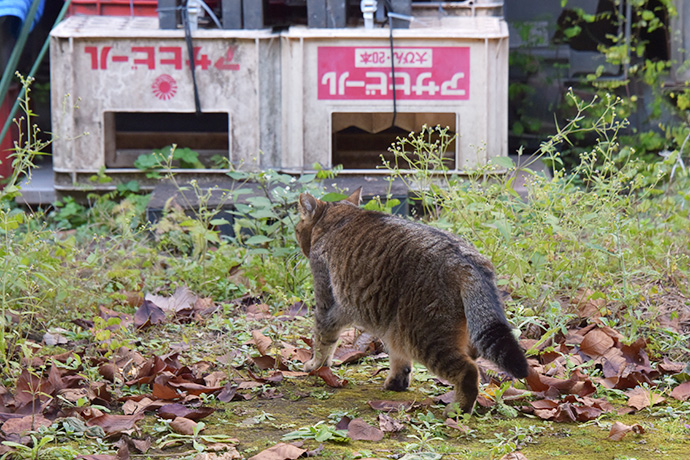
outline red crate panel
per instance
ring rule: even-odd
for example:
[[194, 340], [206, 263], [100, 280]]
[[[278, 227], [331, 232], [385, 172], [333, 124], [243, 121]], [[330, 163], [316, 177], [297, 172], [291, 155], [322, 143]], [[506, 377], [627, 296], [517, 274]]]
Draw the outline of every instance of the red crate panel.
[[70, 15], [80, 14], [85, 15], [124, 16], [129, 16], [133, 13], [136, 16], [157, 16], [158, 0], [135, 0], [131, 3], [133, 8], [130, 8], [130, 0], [72, 0], [69, 10]]

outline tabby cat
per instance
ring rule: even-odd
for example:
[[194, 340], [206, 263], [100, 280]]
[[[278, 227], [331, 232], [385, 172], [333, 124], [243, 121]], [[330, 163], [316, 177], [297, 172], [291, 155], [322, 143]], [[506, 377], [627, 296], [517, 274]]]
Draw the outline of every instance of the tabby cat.
[[527, 377], [528, 365], [505, 317], [491, 263], [472, 246], [456, 235], [392, 215], [360, 209], [361, 187], [344, 201], [330, 203], [319, 200], [308, 194], [301, 194], [299, 198], [300, 221], [296, 228], [297, 239], [303, 253], [308, 257], [314, 280], [315, 302], [314, 355], [304, 366], [305, 372], [329, 365], [341, 331], [348, 326], [356, 325], [379, 337], [385, 343], [390, 359], [390, 372], [385, 382], [385, 389], [399, 391], [407, 390], [413, 360], [420, 362], [431, 371], [455, 385], [455, 399], [462, 410], [471, 414], [478, 392], [478, 369], [474, 361], [478, 352], [517, 378]]

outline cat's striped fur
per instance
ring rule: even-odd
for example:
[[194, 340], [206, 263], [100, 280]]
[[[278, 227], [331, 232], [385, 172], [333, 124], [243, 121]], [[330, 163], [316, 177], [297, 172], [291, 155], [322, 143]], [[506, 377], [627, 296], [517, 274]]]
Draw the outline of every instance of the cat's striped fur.
[[299, 199], [300, 221], [297, 226], [297, 238], [303, 252], [309, 259], [314, 280], [315, 302], [314, 357], [304, 365], [307, 372], [329, 363], [342, 328], [356, 325], [381, 338], [389, 352], [391, 369], [384, 388], [399, 391], [408, 388], [412, 361], [419, 361], [433, 373], [455, 384], [456, 400], [464, 411], [471, 412], [478, 393], [478, 370], [474, 360], [477, 352], [517, 378], [527, 376], [528, 365], [505, 317], [491, 262], [458, 236], [432, 227], [383, 213], [359, 209], [360, 189], [346, 200], [334, 203], [323, 202], [303, 193]]

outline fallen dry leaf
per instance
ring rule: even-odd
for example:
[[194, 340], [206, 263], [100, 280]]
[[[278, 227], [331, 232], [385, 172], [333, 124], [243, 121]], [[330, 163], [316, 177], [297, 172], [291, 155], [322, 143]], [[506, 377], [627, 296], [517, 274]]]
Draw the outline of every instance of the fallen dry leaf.
[[274, 369], [288, 370], [289, 368], [278, 358], [271, 356], [265, 355], [260, 356], [251, 358], [252, 362], [261, 370]]
[[182, 391], [192, 395], [198, 395], [202, 394], [213, 393], [221, 390], [223, 387], [211, 387], [201, 384], [189, 381], [179, 376], [171, 379], [167, 383], [168, 386], [178, 391]]
[[280, 317], [287, 320], [293, 320], [297, 317], [303, 317], [309, 314], [309, 308], [304, 302], [299, 301], [294, 303], [289, 307], [287, 312], [284, 312]]
[[249, 320], [253, 320], [274, 319], [274, 316], [270, 314], [270, 307], [266, 304], [254, 304], [246, 307], [246, 318]]
[[603, 356], [606, 352], [608, 350], [614, 346], [614, 340], [601, 329], [593, 329], [585, 335], [580, 345], [580, 350], [592, 358]]
[[519, 452], [512, 452], [503, 456], [500, 460], [528, 460], [526, 456], [523, 454]]
[[370, 425], [360, 418], [354, 418], [348, 425], [348, 437], [353, 440], [360, 440], [377, 442], [382, 440], [384, 436], [384, 432], [377, 428]]
[[223, 371], [215, 371], [203, 377], [203, 379], [207, 386], [212, 387], [219, 386], [220, 383], [228, 378], [226, 373]]
[[292, 345], [285, 342], [281, 342], [281, 347], [280, 354], [284, 361], [289, 361], [296, 360], [304, 363], [310, 359], [312, 354], [310, 350], [303, 348], [298, 348]]
[[75, 404], [82, 398], [86, 399], [90, 401], [94, 399], [94, 394], [89, 392], [87, 388], [68, 388], [70, 389], [65, 389], [58, 392], [58, 395], [68, 401]]
[[687, 401], [690, 396], [690, 381], [681, 384], [674, 388], [670, 394], [670, 396], [679, 401]]
[[151, 446], [152, 440], [151, 436], [148, 436], [144, 439], [134, 439], [127, 435], [123, 435], [121, 439], [114, 444], [115, 447], [123, 446], [126, 445], [132, 448], [139, 453], [145, 453], [149, 450]]
[[675, 374], [680, 373], [684, 371], [687, 365], [684, 363], [676, 362], [672, 362], [665, 358], [663, 363], [659, 363], [658, 367], [661, 372], [671, 374]]
[[321, 444], [315, 449], [307, 451], [304, 455], [306, 457], [316, 457], [320, 456], [324, 449], [324, 446], [325, 445]]
[[318, 376], [323, 379], [325, 383], [329, 386], [333, 388], [341, 388], [347, 385], [348, 381], [344, 379], [340, 379], [335, 375], [333, 373], [329, 367], [324, 366], [320, 368], [311, 372], [310, 371], [310, 375], [314, 375]]
[[225, 385], [221, 391], [217, 396], [217, 399], [222, 402], [229, 402], [234, 400], [245, 399], [241, 395], [237, 393], [238, 385], [231, 382]]
[[469, 427], [465, 425], [458, 424], [456, 420], [451, 418], [448, 418], [444, 421], [444, 425], [459, 431], [463, 433], [469, 433]]
[[333, 356], [333, 363], [336, 365], [340, 365], [357, 361], [371, 353], [367, 351], [363, 351], [349, 347], [338, 347], [335, 352]]
[[134, 324], [137, 329], [142, 329], [159, 324], [163, 323], [165, 319], [165, 312], [158, 306], [149, 300], [145, 300], [141, 306], [136, 311], [134, 317]]
[[248, 460], [293, 460], [298, 458], [304, 454], [307, 451], [291, 444], [279, 443], [274, 446], [259, 453]]
[[367, 402], [374, 410], [378, 410], [387, 412], [392, 411], [406, 410], [410, 409], [413, 405], [413, 401], [402, 401], [380, 400], [374, 400]]
[[152, 394], [155, 398], [163, 400], [170, 400], [179, 399], [181, 396], [176, 390], [166, 385], [156, 383], [152, 383]]
[[63, 332], [68, 332], [64, 329], [60, 328], [55, 328], [47, 332], [43, 336], [43, 344], [50, 346], [62, 345], [66, 344], [70, 341], [60, 333]]
[[122, 407], [123, 412], [125, 415], [129, 415], [137, 413], [156, 410], [161, 407], [167, 404], [166, 402], [162, 401], [154, 401], [147, 397], [144, 397], [138, 401], [131, 399], [126, 400]]
[[170, 428], [177, 433], [187, 435], [194, 435], [194, 430], [197, 426], [197, 422], [184, 417], [176, 417], [170, 424]]
[[19, 418], [13, 418], [6, 421], [2, 426], [2, 431], [5, 435], [16, 434], [20, 435], [28, 431], [36, 431], [41, 427], [46, 427], [51, 426], [52, 422], [39, 413], [34, 415], [29, 415]]
[[181, 404], [174, 403], [176, 404], [170, 404], [163, 406], [158, 409], [158, 414], [161, 418], [168, 419], [174, 419], [177, 417], [183, 417], [194, 421], [198, 421], [210, 415], [215, 412], [215, 409], [208, 407], [202, 407], [195, 409], [191, 409]]
[[16, 388], [15, 401], [21, 405], [33, 403], [34, 398], [44, 400], [50, 399], [50, 395], [54, 392], [51, 383], [45, 378], [39, 377], [24, 369], [17, 379]]
[[87, 424], [90, 426], [100, 426], [108, 436], [131, 430], [136, 428], [136, 423], [144, 418], [144, 413], [137, 413], [139, 414], [125, 415], [117, 415], [105, 414], [88, 419]]
[[385, 413], [381, 413], [378, 415], [379, 429], [383, 432], [397, 432], [402, 431], [405, 427], [402, 423], [397, 420], [393, 419], [389, 414]]
[[612, 426], [609, 434], [608, 439], [616, 441], [620, 441], [628, 432], [632, 431], [637, 434], [643, 434], [645, 431], [641, 425], [637, 424], [630, 426], [617, 421]]
[[175, 291], [172, 296], [168, 297], [147, 293], [145, 296], [145, 300], [154, 304], [165, 312], [178, 312], [184, 310], [192, 310], [198, 298], [187, 286], [179, 286]]
[[347, 430], [349, 424], [352, 420], [351, 418], [347, 416], [343, 416], [334, 427], [338, 430]]
[[636, 409], [637, 411], [653, 405], [663, 402], [665, 399], [660, 395], [641, 387], [637, 387], [625, 393], [629, 398], [627, 405]]
[[100, 366], [98, 371], [100, 375], [110, 382], [115, 382], [116, 379], [124, 380], [124, 379], [118, 367], [115, 363], [105, 363], [101, 366]]
[[201, 453], [196, 455], [193, 460], [235, 460], [243, 458], [241, 454], [237, 450], [234, 446], [228, 446], [225, 452], [220, 453], [210, 452]]
[[563, 399], [558, 401], [549, 399], [539, 400], [530, 402], [530, 405], [535, 415], [544, 420], [550, 420], [558, 422], [585, 422], [597, 418], [604, 412], [612, 411], [613, 407], [606, 401], [585, 397], [580, 397], [576, 395], [567, 395]]
[[[448, 405], [455, 401], [455, 389], [450, 391], [443, 394], [432, 398], [435, 403], [440, 403]], [[486, 402], [486, 398], [482, 397], [483, 398]], [[482, 396], [484, 395], [479, 395]], [[480, 403], [481, 405], [481, 400]]]
[[273, 343], [272, 339], [266, 336], [259, 330], [254, 330], [250, 333], [252, 334], [252, 339], [249, 343], [253, 343], [261, 355], [263, 356], [267, 355], [268, 351]]

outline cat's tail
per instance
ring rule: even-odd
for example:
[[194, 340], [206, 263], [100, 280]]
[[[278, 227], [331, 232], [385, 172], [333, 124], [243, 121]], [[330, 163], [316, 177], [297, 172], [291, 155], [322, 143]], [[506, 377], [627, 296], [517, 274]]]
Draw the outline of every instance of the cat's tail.
[[528, 374], [528, 365], [524, 353], [513, 334], [513, 329], [507, 321], [494, 279], [493, 270], [489, 267], [475, 266], [468, 270], [463, 270], [460, 279], [461, 295], [471, 341], [481, 356], [486, 358], [498, 365], [502, 369], [517, 378], [525, 378]]

